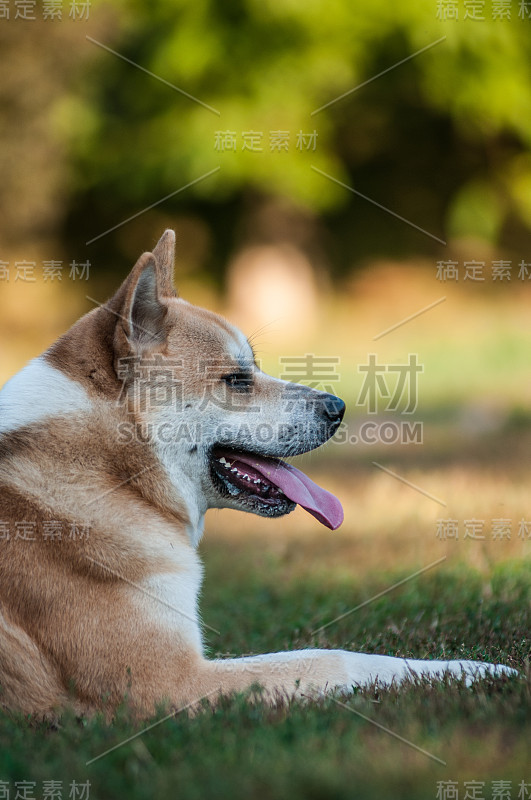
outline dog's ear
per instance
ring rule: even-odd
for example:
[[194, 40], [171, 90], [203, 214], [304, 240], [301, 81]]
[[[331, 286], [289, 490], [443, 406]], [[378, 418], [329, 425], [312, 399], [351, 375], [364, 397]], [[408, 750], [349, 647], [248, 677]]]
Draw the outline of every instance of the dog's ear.
[[128, 284], [121, 313], [121, 324], [117, 328], [122, 328], [130, 349], [138, 353], [155, 348], [166, 341], [166, 329], [165, 320], [167, 312], [167, 305], [162, 302], [159, 284], [159, 265], [154, 254], [146, 252], [139, 258], [128, 279]]
[[175, 232], [170, 229], [166, 229], [152, 252], [157, 262], [158, 269], [157, 274], [159, 295], [163, 297], [176, 297], [176, 292], [173, 283], [173, 276], [175, 253]]
[[175, 233], [169, 229], [163, 234], [153, 251], [144, 253], [139, 259], [126, 279], [109, 304], [109, 308], [119, 319], [115, 329], [114, 340], [115, 355], [119, 358], [130, 353], [141, 354], [158, 348], [166, 342], [167, 336], [166, 318], [168, 310], [167, 299], [175, 297], [176, 293], [173, 284], [173, 275], [175, 240]]

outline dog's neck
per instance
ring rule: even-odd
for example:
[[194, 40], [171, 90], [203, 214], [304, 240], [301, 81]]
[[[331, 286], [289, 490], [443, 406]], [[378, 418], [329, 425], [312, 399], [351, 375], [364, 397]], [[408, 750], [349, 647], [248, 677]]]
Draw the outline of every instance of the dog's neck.
[[[164, 465], [150, 444], [133, 436], [131, 441], [123, 437], [122, 425], [130, 425], [125, 404], [92, 398], [81, 384], [50, 364], [46, 358], [41, 357], [32, 362], [3, 388], [0, 398], [0, 448], [9, 458], [9, 483], [16, 486], [20, 492], [46, 507], [54, 508], [59, 494], [64, 516], [80, 523], [92, 523], [97, 507], [111, 503], [121, 508], [125, 524], [129, 506], [142, 507], [155, 518], [166, 520], [169, 529], [186, 535], [190, 543], [195, 547], [201, 538], [206, 508], [191, 486], [187, 475], [170, 474], [171, 465]], [[24, 467], [29, 463], [33, 464], [30, 472]]]

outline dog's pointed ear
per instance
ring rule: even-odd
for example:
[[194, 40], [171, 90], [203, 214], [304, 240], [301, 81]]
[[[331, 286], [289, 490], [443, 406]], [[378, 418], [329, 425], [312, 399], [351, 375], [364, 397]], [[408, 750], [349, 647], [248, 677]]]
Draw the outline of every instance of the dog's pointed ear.
[[160, 273], [160, 267], [154, 253], [146, 252], [139, 258], [128, 279], [128, 284], [121, 313], [121, 326], [130, 349], [140, 352], [155, 348], [166, 341], [166, 326], [165, 321], [168, 308], [161, 298]]
[[176, 292], [173, 283], [173, 277], [175, 253], [175, 232], [170, 229], [166, 229], [152, 252], [157, 262], [158, 268], [158, 287], [160, 296], [169, 297], [176, 297]]
[[175, 234], [173, 230], [167, 229], [152, 252], [145, 252], [139, 259], [108, 305], [109, 310], [118, 317], [114, 335], [114, 349], [116, 359], [132, 353], [139, 355], [160, 348], [167, 340], [167, 326], [168, 300], [177, 296], [173, 284], [173, 274], [175, 243]]

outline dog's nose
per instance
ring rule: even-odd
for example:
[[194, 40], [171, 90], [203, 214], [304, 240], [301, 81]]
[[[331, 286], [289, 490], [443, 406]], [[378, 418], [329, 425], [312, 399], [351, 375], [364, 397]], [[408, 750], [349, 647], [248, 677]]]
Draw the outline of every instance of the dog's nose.
[[340, 422], [343, 418], [345, 410], [345, 403], [337, 396], [330, 394], [325, 394], [322, 400], [322, 405], [323, 411], [332, 422]]

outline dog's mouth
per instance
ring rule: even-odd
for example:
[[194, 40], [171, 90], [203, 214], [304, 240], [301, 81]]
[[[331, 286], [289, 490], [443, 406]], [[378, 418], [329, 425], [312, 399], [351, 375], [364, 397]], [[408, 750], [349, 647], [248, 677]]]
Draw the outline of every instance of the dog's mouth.
[[326, 526], [334, 530], [340, 526], [343, 520], [343, 510], [339, 501], [335, 496], [316, 484], [301, 471], [289, 464], [277, 458], [267, 457], [248, 452], [235, 451], [215, 446], [211, 453], [210, 468], [213, 483], [218, 492], [225, 498], [229, 498], [243, 509], [265, 516], [277, 517], [291, 512], [299, 504]]

